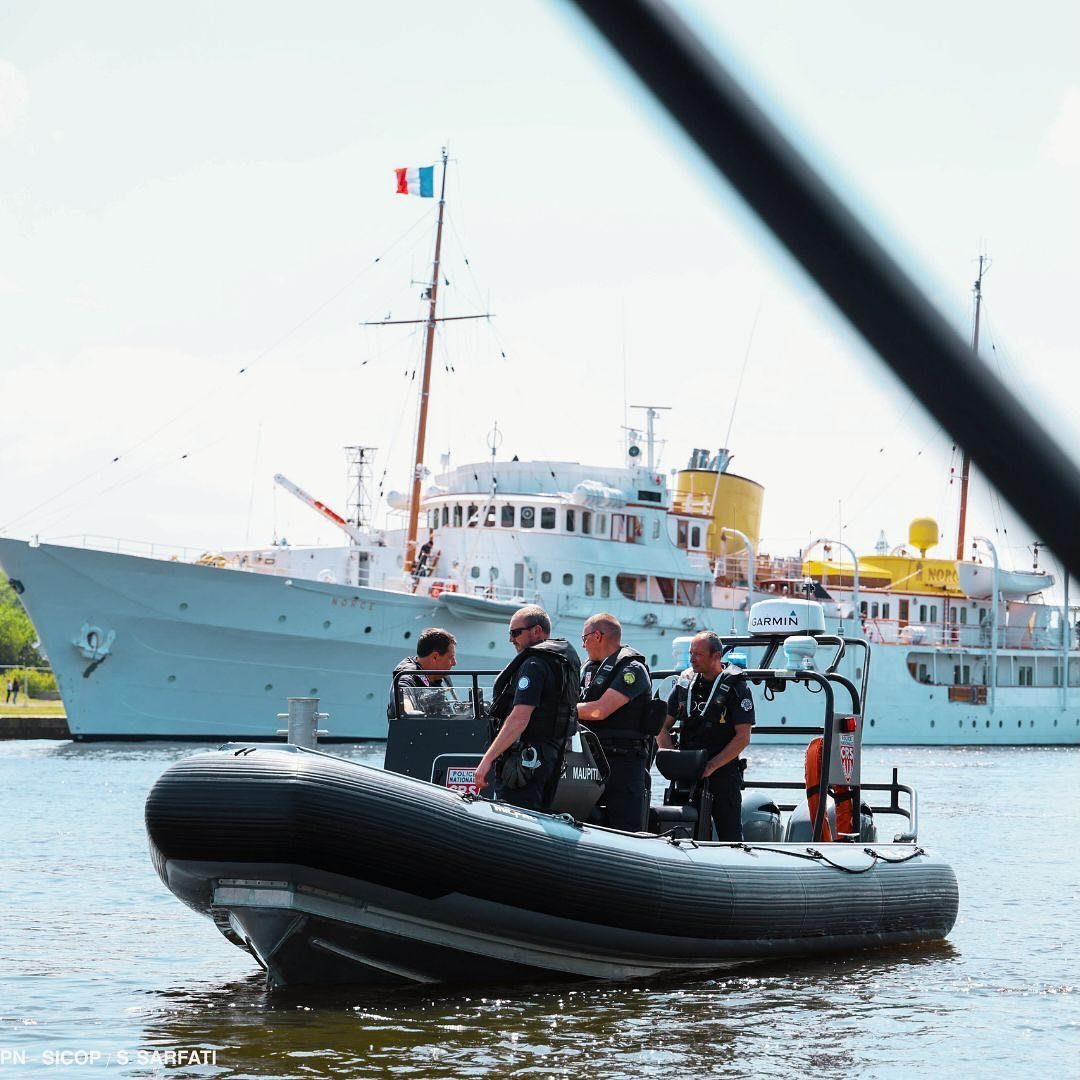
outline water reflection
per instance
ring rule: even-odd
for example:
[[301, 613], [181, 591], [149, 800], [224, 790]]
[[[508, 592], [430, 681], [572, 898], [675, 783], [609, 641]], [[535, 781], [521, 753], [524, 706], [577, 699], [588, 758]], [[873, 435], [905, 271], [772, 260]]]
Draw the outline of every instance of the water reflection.
[[518, 987], [411, 989], [384, 991], [297, 989], [269, 992], [259, 976], [214, 987], [178, 987], [157, 992], [144, 1020], [144, 1044], [149, 1047], [204, 1047], [217, 1049], [219, 1076], [353, 1076], [402, 1073], [423, 1076], [480, 1076], [495, 1072], [541, 1075], [670, 1077], [673, 1071], [706, 1075], [719, 1071], [766, 1076], [793, 1075], [788, 1041], [796, 1031], [813, 1045], [804, 1065], [824, 1076], [858, 1068], [865, 1052], [867, 1014], [880, 1012], [883, 996], [896, 995], [898, 1030], [917, 1022], [910, 997], [928, 984], [926, 973], [958, 958], [951, 945], [866, 952], [843, 958], [758, 965], [716, 978], [687, 981], [685, 976], [617, 984], [577, 982]]

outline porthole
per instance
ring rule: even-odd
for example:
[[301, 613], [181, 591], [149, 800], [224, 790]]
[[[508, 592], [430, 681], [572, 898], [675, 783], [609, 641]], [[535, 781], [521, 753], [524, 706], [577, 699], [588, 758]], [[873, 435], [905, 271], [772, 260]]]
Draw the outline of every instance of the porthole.
[[494, 641], [490, 641], [488, 646], [489, 650], [494, 650], [495, 646], [495, 642]]
[[871, 718], [870, 721], [870, 725], [871, 727], [875, 726], [876, 722], [875, 719]]
[[406, 631], [403, 636], [404, 636], [404, 640], [409, 640], [411, 637], [411, 631]]
[[323, 629], [329, 629], [332, 623], [328, 620], [324, 620], [322, 624]]
[[187, 610], [189, 606], [187, 602], [181, 602], [179, 605], [179, 610], [183, 611]]
[[935, 722], [936, 721], [932, 720], [930, 722], [930, 727], [933, 728], [935, 727]]
[[552, 581], [552, 576], [550, 571], [543, 571], [541, 574], [541, 582], [544, 584], [548, 584]]
[[367, 625], [364, 629], [364, 633], [369, 635], [372, 631], [372, 627]]
[[366, 695], [366, 700], [372, 700], [375, 696], [374, 692], [368, 692]]
[[309, 692], [309, 696], [316, 697], [319, 693], [318, 688], [311, 688]]
[[168, 676], [167, 681], [170, 683], [175, 683], [176, 681], [176, 675], [172, 674]]
[[277, 619], [277, 623], [281, 624], [285, 623], [287, 619], [287, 616], [283, 614], [280, 614]]
[[264, 687], [264, 691], [269, 692], [273, 690], [273, 685], [268, 683]]

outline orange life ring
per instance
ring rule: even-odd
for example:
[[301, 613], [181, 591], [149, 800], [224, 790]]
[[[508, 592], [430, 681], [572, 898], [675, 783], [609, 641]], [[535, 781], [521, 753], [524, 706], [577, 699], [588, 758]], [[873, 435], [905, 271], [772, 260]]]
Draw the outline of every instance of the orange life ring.
[[[819, 801], [822, 796], [821, 779], [823, 748], [823, 738], [819, 735], [808, 744], [805, 760], [805, 783], [811, 826], [816, 822], [819, 806]], [[832, 838], [827, 812], [823, 822], [821, 842], [830, 842]]]
[[436, 598], [443, 592], [443, 585], [440, 583], [432, 583], [430, 590], [431, 597]]

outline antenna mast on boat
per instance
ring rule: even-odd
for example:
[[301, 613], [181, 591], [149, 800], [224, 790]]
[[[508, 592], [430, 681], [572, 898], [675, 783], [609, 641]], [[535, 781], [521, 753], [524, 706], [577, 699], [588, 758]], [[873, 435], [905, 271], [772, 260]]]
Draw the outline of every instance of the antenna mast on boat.
[[[962, 453], [960, 497], [956, 557], [957, 561], [962, 561], [964, 556], [968, 488], [970, 468], [970, 454], [965, 447]], [[989, 261], [985, 255], [980, 255], [978, 276], [974, 284], [975, 308], [972, 347], [974, 354], [978, 354], [983, 271], [989, 268]]]

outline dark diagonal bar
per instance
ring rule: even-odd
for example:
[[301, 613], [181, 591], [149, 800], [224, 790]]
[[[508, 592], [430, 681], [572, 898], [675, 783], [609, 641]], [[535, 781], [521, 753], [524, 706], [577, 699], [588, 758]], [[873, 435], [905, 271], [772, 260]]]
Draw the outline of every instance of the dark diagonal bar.
[[970, 454], [987, 477], [1075, 575], [1080, 575], [1080, 471], [1044, 428], [981, 361], [714, 56], [667, 5], [656, 0], [575, 0], [576, 4], [866, 340], [939, 422]]

